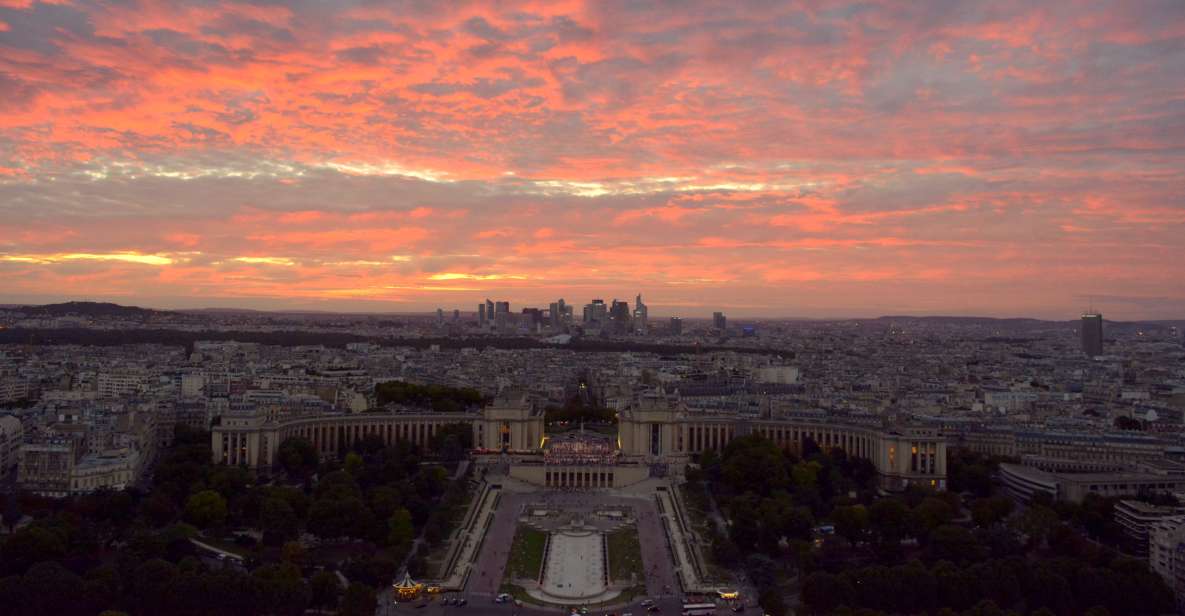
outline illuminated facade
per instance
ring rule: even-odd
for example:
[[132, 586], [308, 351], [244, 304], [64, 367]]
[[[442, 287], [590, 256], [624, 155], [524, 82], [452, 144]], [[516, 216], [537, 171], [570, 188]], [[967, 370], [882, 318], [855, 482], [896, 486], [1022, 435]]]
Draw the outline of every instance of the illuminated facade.
[[[840, 447], [852, 455], [868, 458], [876, 466], [885, 489], [901, 489], [912, 484], [946, 488], [946, 438], [934, 428], [889, 428], [775, 414], [757, 417], [689, 412], [676, 398], [659, 391], [639, 395], [619, 415], [617, 448], [621, 460], [615, 465], [545, 467], [541, 461], [520, 460], [519, 478], [546, 486], [579, 487], [618, 487], [644, 479], [652, 464], [679, 466], [705, 450], [722, 450], [733, 438], [756, 433], [798, 454], [809, 438], [825, 451]], [[229, 414], [211, 431], [214, 461], [254, 468], [268, 468], [275, 463], [277, 446], [289, 436], [309, 439], [321, 455], [335, 455], [357, 440], [374, 434], [389, 445], [401, 439], [425, 447], [442, 426], [460, 423], [472, 426], [474, 447], [483, 450], [539, 453], [544, 445], [544, 415], [521, 391], [505, 393], [479, 413], [373, 413], [305, 416], [282, 419], [276, 414], [255, 413], [242, 415]]]
[[851, 455], [869, 459], [880, 473], [882, 488], [903, 489], [909, 485], [926, 485], [942, 489], [946, 487], [946, 456], [947, 440], [937, 429], [925, 427], [882, 427], [767, 413], [761, 416], [689, 412], [672, 396], [667, 396], [661, 390], [636, 397], [629, 407], [619, 412], [619, 443], [623, 457], [639, 456], [654, 462], [678, 463], [707, 450], [722, 451], [733, 438], [756, 434], [775, 442], [780, 447], [800, 454], [809, 438], [825, 451], [839, 447]]

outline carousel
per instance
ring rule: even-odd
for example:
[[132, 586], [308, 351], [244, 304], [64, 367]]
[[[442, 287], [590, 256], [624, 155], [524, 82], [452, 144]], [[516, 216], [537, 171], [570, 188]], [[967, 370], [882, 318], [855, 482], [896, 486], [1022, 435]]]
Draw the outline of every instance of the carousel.
[[424, 589], [424, 585], [415, 581], [410, 577], [410, 573], [405, 572], [403, 579], [393, 584], [393, 591], [397, 599], [402, 600], [409, 600], [414, 599], [420, 596]]

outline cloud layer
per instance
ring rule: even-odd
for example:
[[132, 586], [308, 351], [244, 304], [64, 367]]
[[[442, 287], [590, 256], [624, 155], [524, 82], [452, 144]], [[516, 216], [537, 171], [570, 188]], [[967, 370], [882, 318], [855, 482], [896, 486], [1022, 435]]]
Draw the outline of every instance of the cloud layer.
[[819, 316], [924, 313], [1070, 316], [1090, 298], [1116, 318], [1180, 317], [1185, 310], [1185, 79], [1185, 3], [1149, 2], [704, 2], [418, 3], [41, 2], [0, 1], [0, 300], [71, 296], [154, 301], [158, 304], [413, 310], [471, 305], [488, 295], [531, 303], [644, 294], [658, 313]]

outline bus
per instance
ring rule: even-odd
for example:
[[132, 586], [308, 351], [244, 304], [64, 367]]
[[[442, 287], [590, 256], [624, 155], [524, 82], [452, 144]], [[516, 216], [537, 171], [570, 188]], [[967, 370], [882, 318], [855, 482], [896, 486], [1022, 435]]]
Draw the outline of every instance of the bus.
[[710, 616], [714, 614], [717, 608], [717, 606], [713, 603], [696, 603], [694, 604], [684, 604], [682, 608], [682, 616]]

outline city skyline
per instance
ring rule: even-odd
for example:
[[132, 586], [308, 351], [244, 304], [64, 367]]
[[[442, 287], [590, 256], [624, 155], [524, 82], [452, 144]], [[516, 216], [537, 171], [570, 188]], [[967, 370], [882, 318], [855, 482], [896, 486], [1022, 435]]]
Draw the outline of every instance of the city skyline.
[[554, 297], [594, 297], [639, 288], [672, 315], [724, 311], [735, 316], [862, 317], [889, 313], [1071, 318], [1089, 303], [1120, 320], [1177, 318], [1185, 311], [1185, 285], [1173, 266], [1185, 257], [1183, 121], [1180, 82], [1185, 5], [1178, 2], [1070, 6], [1060, 3], [778, 6], [683, 4], [677, 12], [646, 4], [501, 5], [504, 10], [301, 5], [130, 6], [20, 1], [0, 5], [0, 301], [37, 303], [82, 298], [161, 306], [406, 312], [470, 306], [493, 292], [536, 306]]

